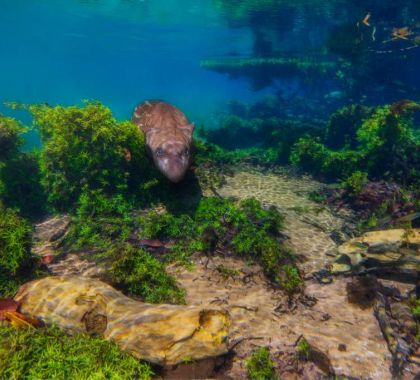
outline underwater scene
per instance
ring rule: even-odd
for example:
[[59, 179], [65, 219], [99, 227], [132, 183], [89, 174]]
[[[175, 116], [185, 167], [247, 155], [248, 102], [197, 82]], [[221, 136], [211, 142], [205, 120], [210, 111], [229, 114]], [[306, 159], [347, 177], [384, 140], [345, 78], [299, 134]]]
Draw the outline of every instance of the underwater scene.
[[40, 379], [69, 380], [130, 379], [369, 380], [420, 379], [420, 6], [419, 0], [0, 0], [0, 303], [0, 380]]

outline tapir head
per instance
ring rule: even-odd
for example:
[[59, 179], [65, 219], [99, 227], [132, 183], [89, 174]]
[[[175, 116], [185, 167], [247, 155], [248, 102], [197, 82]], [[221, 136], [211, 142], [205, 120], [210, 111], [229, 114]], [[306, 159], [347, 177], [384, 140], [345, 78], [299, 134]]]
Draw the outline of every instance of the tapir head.
[[191, 154], [189, 146], [178, 142], [173, 142], [167, 141], [162, 144], [152, 151], [153, 159], [154, 163], [161, 172], [166, 177], [172, 182], [176, 183], [182, 180], [190, 164], [191, 158]]

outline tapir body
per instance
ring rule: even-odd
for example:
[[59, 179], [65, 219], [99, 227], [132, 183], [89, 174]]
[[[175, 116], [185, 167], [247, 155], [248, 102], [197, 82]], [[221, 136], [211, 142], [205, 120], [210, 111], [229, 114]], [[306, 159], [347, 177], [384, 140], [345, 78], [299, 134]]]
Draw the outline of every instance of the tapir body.
[[176, 183], [182, 180], [191, 163], [191, 150], [193, 139], [194, 124], [190, 123], [184, 113], [174, 106], [165, 102], [158, 100], [144, 101], [136, 107], [133, 114], [132, 120], [140, 129], [144, 133], [146, 142], [146, 147], [154, 162], [158, 169], [171, 181]]

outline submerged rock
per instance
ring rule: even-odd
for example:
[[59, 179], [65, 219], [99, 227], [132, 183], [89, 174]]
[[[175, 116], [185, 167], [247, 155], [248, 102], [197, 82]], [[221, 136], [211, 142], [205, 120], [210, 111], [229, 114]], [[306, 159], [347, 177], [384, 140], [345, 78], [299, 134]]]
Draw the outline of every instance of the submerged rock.
[[71, 222], [71, 216], [65, 215], [63, 216], [55, 216], [35, 225], [34, 238], [35, 244], [32, 249], [32, 253], [41, 257], [53, 257], [57, 255], [57, 248], [59, 247], [67, 233]]
[[228, 352], [228, 333], [230, 318], [226, 312], [213, 308], [205, 308], [192, 306], [158, 305], [149, 304], [130, 299], [110, 286], [98, 280], [75, 276], [56, 276], [30, 282], [21, 287], [14, 300], [21, 303], [21, 312], [38, 318], [48, 325], [55, 324], [66, 331], [102, 334], [105, 339], [115, 341], [122, 350], [129, 352], [138, 358], [161, 365], [174, 365], [189, 360], [197, 360], [215, 357]]
[[356, 273], [373, 272], [379, 275], [395, 275], [415, 279], [420, 271], [420, 229], [392, 229], [390, 230], [376, 231], [368, 232], [360, 237], [352, 239], [338, 247], [338, 257], [332, 265], [332, 272], [337, 273], [349, 272], [352, 271]]

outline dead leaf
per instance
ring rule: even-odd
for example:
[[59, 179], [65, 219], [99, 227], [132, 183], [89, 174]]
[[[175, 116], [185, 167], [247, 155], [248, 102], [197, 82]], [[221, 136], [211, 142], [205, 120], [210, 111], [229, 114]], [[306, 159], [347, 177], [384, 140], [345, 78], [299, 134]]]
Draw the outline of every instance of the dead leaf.
[[4, 299], [0, 299], [0, 320], [4, 320], [6, 319], [4, 315], [7, 312], [16, 312], [19, 306], [19, 303], [15, 301], [11, 298], [8, 298]]
[[42, 256], [41, 261], [42, 264], [47, 265], [51, 263], [54, 259], [54, 255], [49, 254], [47, 255]]
[[155, 239], [141, 239], [139, 243], [141, 246], [153, 248], [162, 248], [166, 247], [166, 244], [159, 240]]
[[38, 319], [26, 316], [20, 313], [15, 311], [13, 312], [7, 312], [7, 310], [4, 314], [5, 318], [11, 322], [12, 326], [17, 327], [15, 328], [26, 327], [40, 327], [41, 323]]

